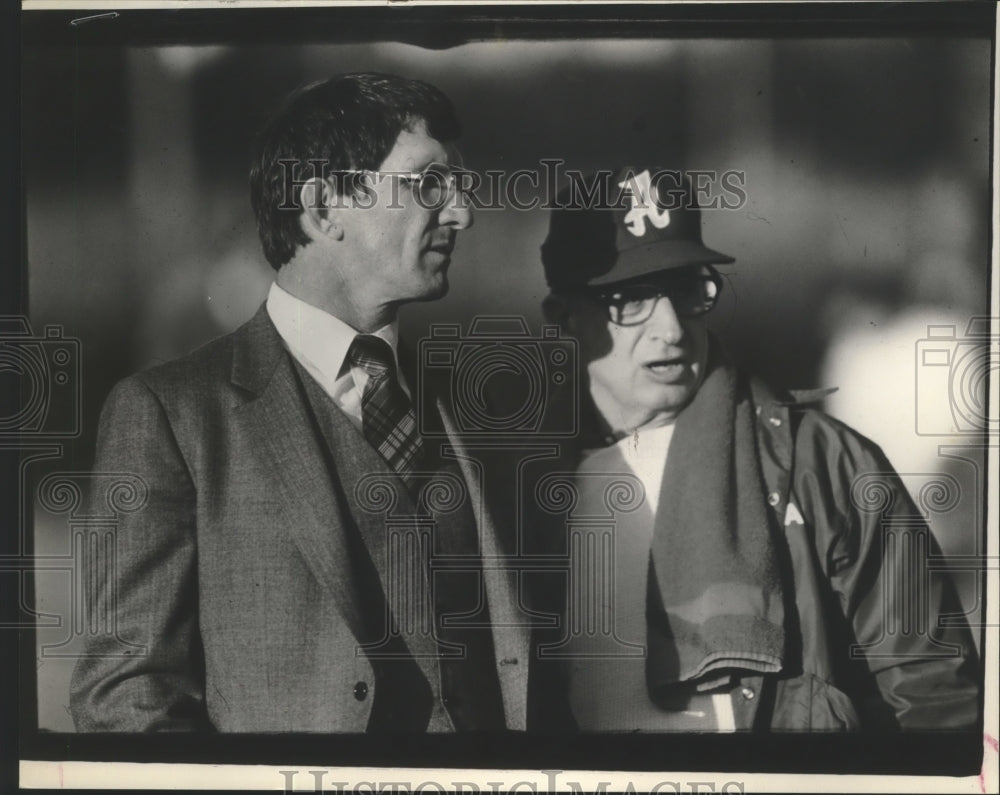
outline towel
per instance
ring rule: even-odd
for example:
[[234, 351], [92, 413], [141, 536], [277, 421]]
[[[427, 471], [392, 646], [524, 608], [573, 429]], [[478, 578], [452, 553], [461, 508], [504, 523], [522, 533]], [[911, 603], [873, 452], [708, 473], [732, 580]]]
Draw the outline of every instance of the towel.
[[754, 424], [756, 415], [747, 386], [713, 343], [705, 380], [692, 401], [678, 417], [662, 483], [651, 552], [648, 582], [646, 679], [651, 697], [665, 706], [685, 692], [711, 690], [727, 684], [740, 672], [773, 673], [782, 669], [785, 650], [784, 605], [774, 537], [765, 504], [765, 487], [757, 454]]

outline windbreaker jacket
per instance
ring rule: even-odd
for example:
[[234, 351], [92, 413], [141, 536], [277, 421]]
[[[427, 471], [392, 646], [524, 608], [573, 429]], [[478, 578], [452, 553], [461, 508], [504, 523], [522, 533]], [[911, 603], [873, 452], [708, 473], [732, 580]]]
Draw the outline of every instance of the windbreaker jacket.
[[[783, 671], [764, 675], [748, 672], [733, 677], [730, 693], [737, 731], [968, 730], [979, 721], [980, 668], [970, 630], [954, 587], [946, 572], [929, 572], [928, 561], [941, 554], [928, 527], [901, 480], [876, 444], [812, 406], [826, 391], [778, 394], [755, 380], [750, 385], [757, 416], [756, 439], [772, 529], [776, 539], [785, 603], [785, 654]], [[528, 723], [546, 731], [560, 731], [573, 722], [566, 699], [566, 682], [561, 662], [538, 665], [536, 684], [546, 695], [530, 700], [538, 717]], [[543, 611], [563, 612], [563, 588], [552, 583], [538, 589], [538, 604]], [[544, 631], [535, 633], [538, 644], [552, 640]], [[559, 528], [544, 543], [558, 546]]]
[[743, 677], [732, 693], [738, 728], [807, 731], [875, 729], [971, 729], [979, 717], [979, 665], [972, 637], [951, 579], [943, 572], [930, 573], [927, 560], [941, 554], [927, 524], [880, 448], [855, 431], [809, 405], [820, 393], [803, 393], [783, 399], [758, 382], [752, 382], [759, 454], [773, 525], [788, 546], [781, 550], [786, 599], [795, 601], [787, 631], [791, 639], [786, 670], [776, 675]]

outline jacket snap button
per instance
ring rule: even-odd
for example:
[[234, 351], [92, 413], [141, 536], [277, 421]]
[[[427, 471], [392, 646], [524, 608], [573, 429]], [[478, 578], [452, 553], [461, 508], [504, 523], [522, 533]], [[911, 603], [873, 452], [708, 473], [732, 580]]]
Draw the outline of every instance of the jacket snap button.
[[360, 681], [355, 684], [353, 691], [354, 697], [359, 701], [364, 701], [368, 693], [368, 687], [367, 683], [363, 681]]
[[741, 694], [745, 700], [752, 700], [755, 696], [755, 692], [753, 688], [749, 687], [745, 687], [741, 689]]
[[778, 505], [780, 501], [780, 495], [776, 492], [771, 492], [768, 496], [768, 502], [770, 506], [774, 507]]

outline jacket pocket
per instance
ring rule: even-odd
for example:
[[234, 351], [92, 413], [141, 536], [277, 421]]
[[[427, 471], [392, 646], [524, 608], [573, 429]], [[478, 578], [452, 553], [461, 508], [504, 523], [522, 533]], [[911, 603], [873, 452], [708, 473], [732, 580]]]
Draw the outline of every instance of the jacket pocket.
[[850, 697], [845, 693], [828, 682], [810, 674], [804, 674], [796, 677], [779, 681], [770, 728], [779, 731], [801, 731], [832, 732], [855, 731], [861, 728], [859, 715]]
[[812, 690], [810, 728], [814, 731], [858, 731], [861, 726], [860, 718], [852, 700], [846, 693], [829, 683], [814, 677], [810, 677]]

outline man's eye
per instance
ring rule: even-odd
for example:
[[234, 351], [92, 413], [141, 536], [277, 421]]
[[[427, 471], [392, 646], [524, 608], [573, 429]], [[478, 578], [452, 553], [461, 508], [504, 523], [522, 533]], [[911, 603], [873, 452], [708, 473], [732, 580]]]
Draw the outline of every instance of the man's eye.
[[648, 299], [640, 297], [623, 297], [614, 304], [623, 316], [629, 316], [638, 313], [642, 311]]

